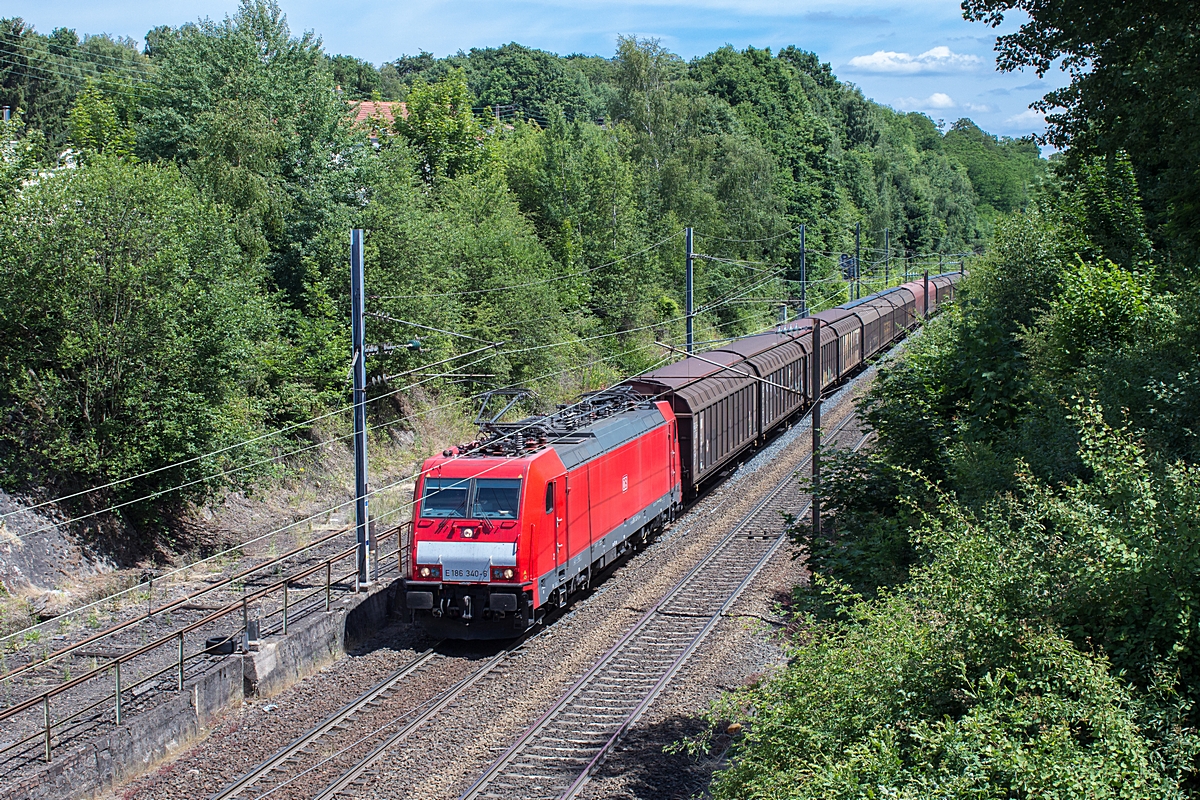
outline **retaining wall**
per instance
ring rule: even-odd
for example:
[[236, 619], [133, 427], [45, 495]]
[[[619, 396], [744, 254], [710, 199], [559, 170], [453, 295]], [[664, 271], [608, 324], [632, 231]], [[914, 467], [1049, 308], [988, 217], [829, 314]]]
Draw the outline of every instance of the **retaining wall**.
[[53, 761], [14, 785], [0, 788], [0, 800], [72, 800], [95, 797], [143, 773], [204, 735], [214, 720], [241, 705], [247, 697], [269, 697], [342, 656], [347, 648], [370, 637], [385, 624], [390, 609], [395, 606], [396, 585], [386, 584], [354, 597], [347, 597], [329, 613], [317, 612], [290, 624], [288, 636], [264, 639], [260, 651], [229, 656], [186, 685], [183, 692], [150, 710], [126, 719], [121, 726], [74, 749], [55, 753]]

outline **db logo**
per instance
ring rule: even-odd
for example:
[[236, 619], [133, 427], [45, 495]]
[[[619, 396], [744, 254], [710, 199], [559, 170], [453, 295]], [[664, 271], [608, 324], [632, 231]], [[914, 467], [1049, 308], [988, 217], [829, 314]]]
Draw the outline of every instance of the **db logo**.
[[623, 474], [622, 479], [622, 492], [626, 492], [628, 489], [628, 476]]

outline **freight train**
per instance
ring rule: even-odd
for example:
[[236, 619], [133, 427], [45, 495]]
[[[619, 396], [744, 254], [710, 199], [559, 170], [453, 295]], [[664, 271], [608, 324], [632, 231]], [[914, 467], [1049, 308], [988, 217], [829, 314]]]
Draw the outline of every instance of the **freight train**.
[[[401, 599], [413, 618], [438, 637], [469, 639], [510, 638], [521, 634], [590, 585], [601, 571], [660, 532], [702, 489], [811, 407], [813, 395], [839, 383], [954, 296], [959, 273], [949, 273], [910, 283], [794, 321], [771, 332], [746, 337], [643, 374], [551, 413], [512, 423], [485, 424], [480, 441], [452, 448], [425, 462], [415, 489], [409, 572], [403, 579]], [[821, 319], [819, 386], [812, 385], [812, 318]]]

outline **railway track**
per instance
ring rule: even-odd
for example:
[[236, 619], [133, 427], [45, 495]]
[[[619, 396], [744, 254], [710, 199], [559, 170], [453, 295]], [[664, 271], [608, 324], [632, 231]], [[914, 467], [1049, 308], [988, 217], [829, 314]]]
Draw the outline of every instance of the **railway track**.
[[[488, 798], [574, 798], [606, 756], [654, 701], [786, 540], [779, 516], [784, 512], [801, 513], [809, 507], [793, 471], [776, 485], [717, 545], [570, 688], [461, 796], [461, 800]], [[829, 435], [829, 445], [848, 444], [856, 450], [869, 438], [858, 431], [855, 414], [849, 414]]]
[[[810, 462], [808, 457], [761, 500], [570, 689], [499, 758], [462, 798], [573, 796], [606, 755], [660, 693], [785, 540], [779, 513], [806, 509], [795, 474]], [[419, 699], [400, 696], [407, 683], [423, 675], [438, 675], [456, 658], [438, 653], [439, 644], [422, 652], [367, 691], [217, 793], [209, 800], [300, 796], [324, 800], [355, 797], [367, 792], [381, 759], [547, 631], [543, 629], [517, 641], [468, 670], [446, 677]], [[851, 438], [856, 449], [863, 441], [851, 412], [828, 434], [827, 447]], [[706, 511], [709, 517], [733, 499], [732, 495]], [[731, 563], [746, 568], [729, 570]]]
[[[527, 639], [517, 642], [489, 658], [465, 675], [454, 674], [452, 666], [459, 658], [439, 652], [441, 641], [417, 655], [374, 686], [307, 731], [251, 770], [210, 796], [209, 800], [283, 796], [299, 793], [309, 798], [312, 783], [328, 779], [322, 777], [333, 771], [335, 775], [349, 764], [370, 763], [389, 747], [402, 741], [491, 672], [513, 652], [528, 643]], [[410, 682], [418, 679], [434, 682], [434, 688], [416, 686], [418, 695], [425, 688], [424, 696], [414, 702]]]

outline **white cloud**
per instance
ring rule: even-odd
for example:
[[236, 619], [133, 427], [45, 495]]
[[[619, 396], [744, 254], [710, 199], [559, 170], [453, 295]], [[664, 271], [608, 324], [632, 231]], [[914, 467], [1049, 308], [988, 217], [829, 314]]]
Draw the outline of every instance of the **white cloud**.
[[1045, 119], [1043, 114], [1032, 109], [1028, 109], [1018, 114], [1010, 117], [1005, 120], [1006, 123], [1020, 125], [1035, 125], [1039, 126], [1045, 124]]
[[964, 108], [970, 112], [979, 113], [990, 113], [996, 110], [995, 108], [988, 104], [976, 104], [968, 102], [964, 104]]
[[928, 97], [921, 99], [913, 97], [902, 97], [895, 102], [899, 108], [907, 110], [947, 109], [957, 107], [955, 101], [947, 94], [940, 92], [935, 92]]
[[855, 56], [849, 60], [848, 64], [851, 68], [865, 72], [903, 74], [934, 73], [974, 68], [984, 61], [979, 56], [955, 53], [945, 46], [937, 46], [916, 56], [901, 52], [879, 50], [870, 55]]

